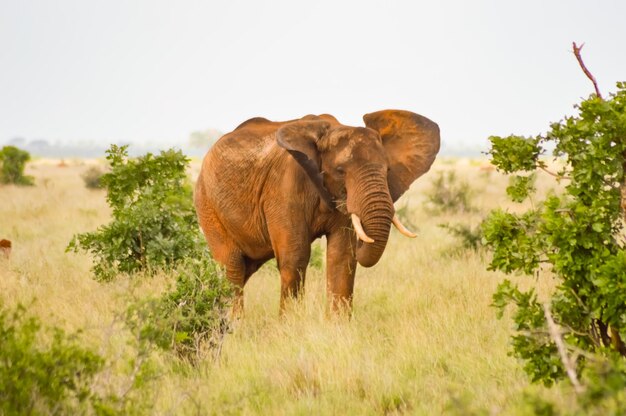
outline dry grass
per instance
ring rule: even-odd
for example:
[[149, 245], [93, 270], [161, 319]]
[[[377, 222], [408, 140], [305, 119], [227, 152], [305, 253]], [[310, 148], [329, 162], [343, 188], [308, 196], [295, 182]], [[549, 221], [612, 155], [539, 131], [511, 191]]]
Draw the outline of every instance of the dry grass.
[[[219, 363], [207, 359], [196, 368], [180, 367], [171, 356], [158, 355], [161, 376], [149, 386], [154, 393], [155, 414], [445, 414], [466, 414], [480, 408], [492, 414], [527, 414], [520, 397], [530, 384], [515, 359], [507, 356], [511, 321], [496, 320], [490, 297], [504, 276], [486, 271], [486, 260], [477, 252], [449, 253], [456, 241], [436, 225], [446, 222], [477, 223], [487, 210], [499, 206], [515, 209], [505, 198], [506, 177], [480, 167], [486, 163], [464, 160], [440, 160], [433, 171], [454, 169], [475, 188], [478, 212], [434, 217], [423, 210], [424, 194], [431, 184], [427, 175], [405, 196], [415, 224], [419, 224], [418, 238], [410, 241], [394, 231], [387, 249], [379, 265], [357, 271], [353, 319], [348, 322], [325, 317], [325, 281], [322, 271], [309, 270], [305, 296], [283, 320], [278, 317], [279, 280], [276, 271], [266, 266], [251, 279], [245, 293], [246, 317], [227, 338]], [[13, 251], [9, 262], [0, 257], [0, 299], [6, 304], [27, 303], [36, 298], [31, 311], [47, 323], [73, 330], [85, 328], [85, 341], [99, 347], [105, 341], [119, 351], [129, 335], [110, 324], [131, 298], [157, 292], [169, 285], [169, 275], [159, 275], [148, 281], [123, 278], [111, 284], [99, 284], [90, 278], [90, 259], [85, 255], [68, 254], [63, 251], [73, 234], [94, 229], [110, 218], [103, 191], [86, 190], [80, 175], [88, 167], [73, 160], [66, 168], [40, 160], [26, 169], [36, 180], [36, 188], [0, 187], [0, 237], [13, 240]], [[540, 175], [539, 190], [547, 192], [550, 181]], [[541, 281], [543, 293], [549, 292], [551, 281]], [[558, 397], [559, 389], [548, 394]]]

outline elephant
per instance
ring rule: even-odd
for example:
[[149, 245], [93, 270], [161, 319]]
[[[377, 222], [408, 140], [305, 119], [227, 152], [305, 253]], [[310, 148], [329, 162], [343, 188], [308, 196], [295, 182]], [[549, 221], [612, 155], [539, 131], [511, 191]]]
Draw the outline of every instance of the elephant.
[[384, 110], [363, 115], [365, 127], [345, 126], [330, 114], [308, 115], [300, 119], [278, 122], [259, 117], [247, 120], [217, 141], [204, 158], [194, 191], [194, 202], [199, 222], [214, 259], [224, 267], [227, 279], [235, 286], [236, 299], [234, 308], [243, 312], [243, 289], [250, 276], [269, 259], [276, 258], [281, 280], [280, 313], [284, 311], [287, 300], [300, 297], [304, 287], [305, 275], [311, 252], [311, 243], [322, 236], [327, 238], [326, 272], [327, 311], [351, 310], [356, 266], [371, 267], [378, 262], [386, 246], [392, 223], [404, 235], [415, 237], [398, 219], [393, 205], [415, 180], [429, 170], [440, 148], [440, 132], [437, 124], [423, 116], [405, 110]]

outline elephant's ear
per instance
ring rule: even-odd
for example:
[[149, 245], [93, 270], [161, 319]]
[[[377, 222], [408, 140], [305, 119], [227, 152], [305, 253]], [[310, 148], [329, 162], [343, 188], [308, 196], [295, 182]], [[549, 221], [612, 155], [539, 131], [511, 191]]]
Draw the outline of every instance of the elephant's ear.
[[411, 183], [429, 170], [440, 147], [440, 134], [438, 125], [432, 121], [422, 116], [408, 111], [398, 110], [384, 110], [364, 115], [363, 119], [366, 126], [377, 131], [380, 135], [389, 160], [388, 184], [391, 197], [394, 202], [410, 187]]
[[279, 129], [276, 134], [277, 141], [278, 145], [286, 149], [304, 170], [316, 188], [322, 199], [331, 209], [335, 208], [332, 195], [323, 185], [323, 178], [321, 173], [319, 152], [317, 146], [318, 141], [328, 130], [330, 125], [327, 121], [310, 119], [305, 119], [287, 124]]

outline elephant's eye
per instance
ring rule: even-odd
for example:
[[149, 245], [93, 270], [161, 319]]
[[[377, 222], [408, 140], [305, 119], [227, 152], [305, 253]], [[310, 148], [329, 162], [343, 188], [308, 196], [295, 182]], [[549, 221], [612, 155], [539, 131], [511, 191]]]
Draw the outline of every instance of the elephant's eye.
[[336, 173], [341, 176], [345, 175], [345, 171], [343, 167], [341, 166], [339, 166], [335, 168]]

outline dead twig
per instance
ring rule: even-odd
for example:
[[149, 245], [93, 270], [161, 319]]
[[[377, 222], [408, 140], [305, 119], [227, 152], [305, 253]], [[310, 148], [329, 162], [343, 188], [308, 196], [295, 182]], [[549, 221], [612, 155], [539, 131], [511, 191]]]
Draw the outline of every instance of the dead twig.
[[555, 342], [560, 357], [567, 374], [573, 386], [576, 393], [580, 394], [584, 392], [584, 388], [579, 381], [572, 361], [568, 355], [566, 347], [561, 335], [561, 329], [554, 321], [551, 314], [549, 304], [545, 303], [544, 306], [544, 313], [548, 326], [551, 339]]
[[598, 86], [597, 82], [595, 78], [587, 68], [582, 59], [580, 51], [583, 49], [584, 43], [579, 46], [578, 47], [574, 41], [573, 44], [573, 51], [576, 58], [581, 68], [585, 74], [592, 82], [594, 86], [595, 91], [598, 98], [603, 99]]

